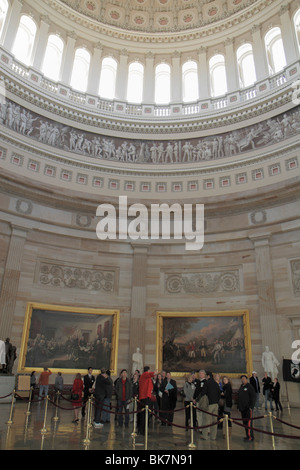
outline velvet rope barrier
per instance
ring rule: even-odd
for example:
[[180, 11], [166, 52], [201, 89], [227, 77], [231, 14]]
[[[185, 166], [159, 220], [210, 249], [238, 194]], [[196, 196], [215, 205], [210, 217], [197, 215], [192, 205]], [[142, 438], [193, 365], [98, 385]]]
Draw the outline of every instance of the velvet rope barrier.
[[[116, 411], [111, 411], [108, 407], [109, 405], [109, 407], [118, 409], [120, 407], [118, 406], [114, 406], [106, 404], [102, 404], [102, 406], [99, 406], [94, 403], [93, 404], [94, 408], [97, 408], [98, 410], [105, 411], [108, 413], [118, 415], [116, 416], [123, 415], [129, 415], [142, 412], [141, 411], [141, 410], [124, 412]], [[126, 402], [126, 406], [130, 405], [130, 402], [131, 404], [133, 400], [130, 400], [127, 404]], [[94, 399], [98, 403], [102, 403], [100, 402], [102, 401]]]
[[[300, 436], [282, 435], [283, 434], [274, 433], [262, 430], [263, 429], [253, 428], [252, 427], [253, 432], [259, 432], [264, 434], [273, 436], [277, 437], [295, 439], [300, 439]], [[236, 421], [235, 419], [231, 418], [230, 417], [230, 421], [237, 425], [246, 429], [249, 429], [249, 426], [244, 425]]]
[[[95, 403], [91, 403], [91, 400], [84, 400], [83, 404], [70, 408], [62, 407], [48, 397], [40, 397], [44, 400], [46, 400], [46, 411], [49, 403], [57, 408], [68, 411], [81, 408], [86, 405], [88, 401], [96, 408], [111, 414], [120, 415], [136, 415], [145, 411], [145, 407], [131, 411], [122, 412], [113, 410], [113, 408], [118, 410], [118, 406], [107, 405], [96, 399], [95, 398]], [[162, 422], [174, 427], [197, 431], [217, 425], [225, 419], [223, 417], [202, 409], [193, 404], [192, 406], [197, 410], [216, 418], [216, 422], [211, 423], [203, 426], [184, 426], [171, 422], [159, 415], [148, 407], [148, 412], [152, 414], [154, 417]], [[14, 398], [17, 397], [25, 401], [31, 402], [41, 401], [40, 399], [36, 400], [33, 399], [34, 392], [30, 394], [28, 399], [21, 396], [14, 390], [14, 391], [5, 396], [0, 398], [6, 398], [12, 395], [12, 402], [10, 416], [7, 424], [12, 424], [12, 414]], [[299, 440], [300, 436], [296, 436], [277, 433], [274, 433], [271, 425], [272, 432], [257, 428], [258, 427], [252, 428], [253, 432], [256, 432], [272, 436], [272, 438], [276, 437]], [[250, 427], [240, 422], [244, 418], [234, 418], [232, 417], [227, 419], [232, 423], [245, 429], [249, 429]], [[270, 419], [274, 418], [275, 419], [282, 424], [295, 429], [300, 429], [300, 427], [279, 419], [270, 412]], [[186, 409], [189, 405], [185, 407], [172, 410], [159, 410], [159, 413], [175, 413]], [[265, 414], [257, 417], [250, 418], [252, 422], [256, 420], [263, 419], [267, 417]], [[47, 432], [46, 427], [46, 420], [47, 410], [45, 414], [44, 426], [41, 432], [43, 433]], [[128, 401], [127, 405], [134, 401], [138, 404], [143, 405], [137, 398], [133, 400]], [[61, 394], [59, 395], [67, 401], [73, 403], [73, 401], [66, 398]]]
[[15, 392], [13, 391], [7, 395], [3, 396], [0, 397], [0, 399], [2, 399], [6, 398], [10, 396]]

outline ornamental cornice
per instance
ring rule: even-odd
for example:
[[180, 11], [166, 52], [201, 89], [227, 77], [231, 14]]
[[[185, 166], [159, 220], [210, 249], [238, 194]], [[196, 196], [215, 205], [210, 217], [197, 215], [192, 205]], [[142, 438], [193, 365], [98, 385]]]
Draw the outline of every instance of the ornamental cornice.
[[[91, 99], [95, 102], [97, 106], [86, 106], [80, 103], [81, 97], [72, 99], [72, 92], [70, 92], [68, 100], [62, 98], [57, 89], [52, 93], [52, 86], [37, 86], [36, 80], [31, 84], [29, 79], [23, 76], [14, 74], [7, 70], [2, 69], [0, 77], [4, 82], [6, 91], [11, 93], [13, 97], [17, 97], [40, 109], [78, 124], [88, 126], [95, 130], [99, 128], [106, 131], [108, 135], [126, 135], [130, 134], [137, 135], [139, 139], [146, 135], [148, 139], [154, 138], [158, 139], [177, 138], [189, 138], [198, 137], [199, 133], [208, 132], [212, 135], [217, 128], [222, 133], [229, 125], [233, 129], [245, 126], [251, 121], [280, 109], [286, 110], [293, 107], [291, 82], [280, 86], [254, 98], [246, 101], [238, 100], [239, 92], [233, 93], [227, 98], [223, 98], [230, 104], [219, 109], [184, 115], [181, 111], [178, 115], [169, 113], [167, 117], [161, 116], [152, 116], [133, 114], [114, 112], [114, 108], [118, 108], [116, 100], [111, 102], [110, 110], [101, 109], [101, 101], [97, 104], [97, 98], [82, 95], [85, 102]], [[37, 73], [29, 71], [29, 75], [38, 77]], [[119, 105], [125, 110], [127, 104], [123, 102]], [[203, 103], [207, 105], [212, 101], [208, 99]], [[169, 110], [173, 107], [179, 106], [169, 105]], [[266, 85], [267, 90], [270, 85]]]
[[281, 147], [275, 146], [267, 148], [264, 153], [258, 155], [255, 151], [245, 157], [234, 160], [234, 156], [222, 163], [208, 162], [197, 165], [193, 164], [184, 164], [180, 166], [164, 165], [156, 166], [133, 164], [130, 165], [100, 160], [94, 162], [89, 159], [84, 160], [75, 154], [71, 154], [61, 151], [56, 151], [53, 147], [50, 152], [34, 144], [31, 145], [30, 139], [25, 137], [19, 140], [13, 132], [5, 132], [4, 129], [0, 136], [0, 142], [6, 146], [12, 148], [20, 154], [25, 152], [38, 159], [67, 167], [80, 169], [84, 171], [96, 172], [111, 175], [134, 178], [138, 177], [159, 179], [158, 178], [166, 179], [175, 178], [190, 178], [227, 174], [230, 172], [242, 171], [255, 166], [267, 166], [269, 162], [286, 158], [299, 154], [300, 148], [300, 143], [298, 138], [291, 139], [291, 142], [284, 142]]
[[[14, 178], [8, 178], [3, 171], [0, 176], [1, 188], [6, 197], [15, 198], [15, 212], [24, 218], [41, 222], [33, 213], [34, 205], [52, 207], [61, 210], [71, 210], [77, 213], [74, 224], [78, 228], [90, 229], [93, 222], [87, 227], [82, 227], [82, 223], [78, 225], [78, 217], [94, 217], [96, 208], [100, 202], [108, 201], [112, 204], [117, 204], [118, 198], [107, 197], [100, 193], [96, 195], [80, 195], [64, 188], [59, 188], [55, 191], [46, 185], [41, 186], [38, 182], [22, 180], [18, 181]], [[297, 177], [285, 182], [274, 184], [262, 189], [259, 193], [255, 190], [243, 192], [242, 197], [238, 199], [230, 197], [218, 196], [207, 198], [200, 196], [188, 199], [184, 202], [196, 203], [200, 201], [205, 204], [205, 218], [207, 227], [209, 219], [238, 215], [249, 212], [249, 220], [256, 219], [250, 224], [256, 226], [263, 225], [282, 224], [282, 219], [276, 221], [268, 218], [267, 210], [291, 204], [297, 205], [300, 199], [299, 187], [300, 179]], [[139, 202], [146, 204], [150, 201], [139, 197]], [[11, 213], [11, 209], [2, 211], [2, 215]], [[246, 238], [249, 237], [249, 226], [245, 233]], [[22, 212], [18, 211], [18, 205], [22, 204]], [[64, 225], [60, 218], [58, 225]], [[157, 201], [153, 194], [152, 200]], [[2, 216], [2, 220], [7, 219]], [[211, 232], [207, 228], [207, 233]]]
[[[109, 24], [101, 14], [94, 18], [89, 14], [88, 10], [83, 11], [78, 4], [77, 12], [65, 2], [54, 0], [43, 0], [44, 5], [46, 5], [68, 21], [76, 23], [80, 27], [88, 28], [92, 33], [102, 34], [107, 37], [112, 37], [115, 39], [145, 43], [158, 44], [163, 42], [168, 43], [177, 43], [180, 41], [191, 41], [205, 38], [228, 31], [234, 26], [248, 22], [252, 22], [253, 18], [259, 17], [266, 8], [270, 7], [270, 12], [274, 13], [277, 7], [281, 6], [282, 2], [278, 0], [262, 0], [248, 1], [236, 8], [233, 13], [225, 11], [221, 14], [204, 19], [202, 14], [197, 15], [199, 18], [197, 23], [192, 24], [192, 27], [187, 23], [179, 28], [175, 22], [170, 22], [170, 26], [156, 27], [153, 20], [149, 21], [149, 26], [147, 31], [141, 26], [133, 28], [133, 24], [125, 21], [121, 24], [113, 21]], [[27, 0], [27, 3], [31, 4], [34, 0]], [[34, 2], [34, 6], [36, 9], [36, 2]]]

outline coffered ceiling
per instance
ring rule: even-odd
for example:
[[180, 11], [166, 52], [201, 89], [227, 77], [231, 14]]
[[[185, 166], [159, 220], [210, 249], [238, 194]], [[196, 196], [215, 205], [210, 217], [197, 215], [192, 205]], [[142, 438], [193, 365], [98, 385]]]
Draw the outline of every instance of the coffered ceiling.
[[209, 24], [228, 17], [255, 5], [261, 3], [260, 0], [151, 0], [61, 0], [61, 2], [81, 14], [103, 23], [126, 30], [150, 32], [177, 31], [187, 30]]

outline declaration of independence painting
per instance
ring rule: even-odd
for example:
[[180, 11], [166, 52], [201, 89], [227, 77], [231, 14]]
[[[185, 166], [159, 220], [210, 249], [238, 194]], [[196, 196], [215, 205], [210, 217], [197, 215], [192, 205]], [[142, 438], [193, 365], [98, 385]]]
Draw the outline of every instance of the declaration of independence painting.
[[164, 370], [171, 371], [173, 375], [181, 376], [189, 372], [203, 369], [231, 377], [238, 377], [244, 373], [249, 375], [252, 371], [252, 361], [248, 311], [243, 309], [238, 311], [212, 312], [157, 312], [157, 367]]
[[21, 350], [20, 371], [28, 372], [46, 367], [54, 371], [61, 371], [66, 373], [85, 372], [89, 366], [96, 370], [103, 368], [110, 369], [113, 375], [116, 371], [119, 318], [119, 311], [107, 309], [100, 309], [78, 308], [53, 305], [28, 303], [27, 308]]

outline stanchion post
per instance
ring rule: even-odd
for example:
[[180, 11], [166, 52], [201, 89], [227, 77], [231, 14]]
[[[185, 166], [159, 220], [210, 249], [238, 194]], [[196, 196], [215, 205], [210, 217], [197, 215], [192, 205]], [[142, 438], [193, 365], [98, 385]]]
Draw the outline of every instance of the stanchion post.
[[89, 434], [91, 426], [90, 422], [91, 408], [91, 397], [89, 397], [88, 401], [87, 418], [86, 435], [85, 439], [82, 441], [86, 444], [88, 444], [90, 443]]
[[90, 395], [88, 399], [88, 403], [87, 420], [87, 427], [90, 428], [92, 427], [91, 421], [92, 409], [92, 398]]
[[290, 410], [289, 397], [288, 393], [287, 382], [285, 382], [286, 393], [287, 397], [287, 404], [289, 416], [290, 416]]
[[137, 436], [136, 428], [137, 420], [137, 412], [136, 414], [137, 408], [137, 399], [138, 398], [134, 397], [134, 405], [133, 409], [134, 413], [134, 417], [133, 432], [131, 433], [131, 437], [133, 437], [133, 438]]
[[55, 417], [53, 419], [55, 422], [59, 420], [58, 413], [59, 394], [60, 395], [59, 389], [56, 393], [56, 410]]
[[145, 450], [148, 450], [148, 427], [149, 411], [149, 407], [147, 404], [145, 407]]
[[270, 428], [272, 435], [272, 446], [273, 450], [276, 450], [275, 445], [275, 438], [273, 434], [274, 432], [272, 417], [272, 413], [270, 410], [269, 414], [270, 422]]
[[12, 398], [10, 412], [9, 421], [8, 419], [7, 424], [13, 424], [12, 417], [14, 405], [15, 393], [15, 388], [12, 394]]
[[47, 417], [48, 403], [49, 398], [47, 394], [46, 399], [45, 409], [44, 420], [43, 427], [41, 431], [42, 435], [43, 434], [47, 433], [46, 424]]
[[191, 432], [191, 441], [189, 445], [187, 446], [191, 449], [195, 449], [196, 447], [196, 445], [194, 443], [194, 433], [193, 426], [194, 428], [193, 417], [193, 402], [190, 402], [190, 414]]
[[33, 390], [31, 388], [29, 394], [29, 398], [28, 405], [26, 414], [28, 417], [31, 413], [30, 409], [31, 405], [31, 399]]
[[89, 398], [89, 413], [88, 424], [89, 428], [92, 428], [92, 406], [94, 402], [94, 398], [95, 397], [91, 396]]
[[226, 438], [227, 450], [230, 450], [230, 446], [229, 442], [230, 442], [229, 438], [229, 434], [228, 419], [228, 415], [226, 414], [224, 415], [225, 425], [225, 430]]

